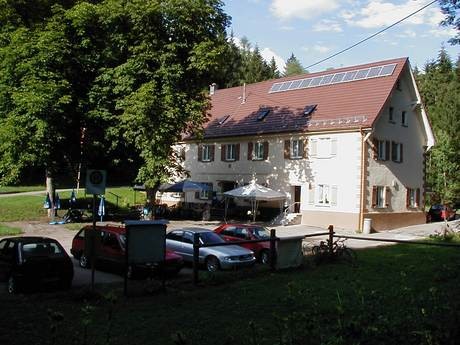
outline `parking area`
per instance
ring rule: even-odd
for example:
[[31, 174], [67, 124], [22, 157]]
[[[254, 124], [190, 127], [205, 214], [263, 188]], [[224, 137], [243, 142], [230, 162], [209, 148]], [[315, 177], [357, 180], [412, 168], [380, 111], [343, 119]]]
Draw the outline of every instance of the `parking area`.
[[[40, 222], [16, 222], [9, 224], [24, 229], [24, 235], [41, 236], [53, 238], [60, 242], [69, 254], [73, 238], [76, 232], [68, 229], [63, 225], [52, 225]], [[361, 236], [365, 237], [373, 237], [404, 240], [419, 240], [441, 231], [447, 225], [443, 222], [418, 225]], [[325, 229], [303, 225], [294, 225], [292, 226], [281, 226], [275, 227], [277, 236], [282, 238], [285, 237], [310, 235], [316, 233], [324, 233]], [[200, 227], [210, 229], [216, 228], [220, 223], [216, 221], [171, 221], [168, 225], [168, 231], [186, 227]], [[91, 280], [91, 270], [80, 268], [77, 261], [73, 259], [75, 276], [73, 282], [74, 287], [82, 286], [90, 284]], [[119, 275], [97, 270], [95, 276], [95, 283], [100, 284], [122, 282], [123, 278]], [[353, 239], [351, 239], [346, 242], [349, 247], [357, 249], [385, 245], [390, 244], [385, 242], [375, 242]], [[325, 240], [326, 236], [319, 237], [310, 237], [304, 240], [304, 244], [308, 247], [321, 240]], [[335, 229], [336, 235], [357, 235], [354, 231], [343, 229]], [[450, 228], [458, 228], [460, 224], [460, 220], [448, 222]], [[180, 274], [182, 276], [191, 275], [191, 269], [186, 267]], [[3, 292], [5, 288], [0, 288]]]

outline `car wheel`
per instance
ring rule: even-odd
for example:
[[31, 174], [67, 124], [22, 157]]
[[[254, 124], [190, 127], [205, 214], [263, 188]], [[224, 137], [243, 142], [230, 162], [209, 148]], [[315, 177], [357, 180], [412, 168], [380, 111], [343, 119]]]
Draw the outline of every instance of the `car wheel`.
[[17, 280], [12, 276], [11, 275], [8, 279], [7, 284], [7, 290], [9, 294], [14, 294], [18, 292]]
[[207, 271], [212, 272], [216, 272], [219, 268], [219, 260], [214, 256], [209, 256], [206, 260], [206, 267]]
[[263, 250], [260, 254], [260, 262], [263, 264], [268, 264], [270, 260], [270, 255], [268, 250]]
[[87, 257], [82, 253], [80, 256], [79, 261], [79, 263], [80, 267], [84, 268], [88, 268], [89, 266], [89, 261]]

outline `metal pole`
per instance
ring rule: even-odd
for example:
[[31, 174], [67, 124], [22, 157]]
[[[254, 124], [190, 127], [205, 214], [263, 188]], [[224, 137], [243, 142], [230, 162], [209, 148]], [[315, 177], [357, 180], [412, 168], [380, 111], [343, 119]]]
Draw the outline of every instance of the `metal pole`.
[[333, 253], [333, 238], [334, 236], [333, 225], [329, 225], [328, 229], [329, 231], [329, 239], [328, 241], [329, 253], [332, 257]]
[[93, 234], [91, 237], [92, 244], [91, 245], [91, 289], [94, 293], [95, 277], [95, 260], [96, 262], [95, 255], [95, 248], [96, 242], [95, 244], [96, 234], [96, 201], [97, 197], [96, 194], [93, 194], [93, 227], [92, 232], [93, 230]]
[[197, 286], [199, 279], [198, 275], [199, 257], [199, 235], [198, 233], [194, 233], [193, 242], [193, 284]]
[[276, 267], [276, 231], [275, 229], [271, 229], [270, 232], [270, 252], [269, 256], [270, 268], [272, 271], [275, 271]]

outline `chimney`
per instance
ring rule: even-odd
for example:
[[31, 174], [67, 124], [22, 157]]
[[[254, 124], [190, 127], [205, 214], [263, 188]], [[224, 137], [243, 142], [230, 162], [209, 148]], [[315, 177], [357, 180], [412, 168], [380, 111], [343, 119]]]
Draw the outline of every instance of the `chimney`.
[[215, 83], [213, 83], [209, 86], [210, 90], [209, 88], [209, 93], [211, 96], [214, 95], [214, 94], [217, 89], [217, 84]]

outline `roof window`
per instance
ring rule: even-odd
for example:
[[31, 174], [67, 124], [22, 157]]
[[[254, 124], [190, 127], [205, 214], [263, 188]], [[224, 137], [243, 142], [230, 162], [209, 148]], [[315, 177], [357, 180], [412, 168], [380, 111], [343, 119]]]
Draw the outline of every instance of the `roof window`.
[[257, 121], [261, 121], [265, 119], [266, 116], [270, 113], [270, 109], [264, 108], [263, 109], [259, 109], [258, 113], [257, 114]]
[[315, 105], [309, 105], [305, 106], [304, 111], [303, 109], [303, 114], [304, 116], [308, 116], [312, 114], [317, 107], [317, 104], [313, 104]]
[[221, 117], [218, 121], [218, 125], [222, 125], [227, 121], [230, 116], [231, 115], [225, 115]]

